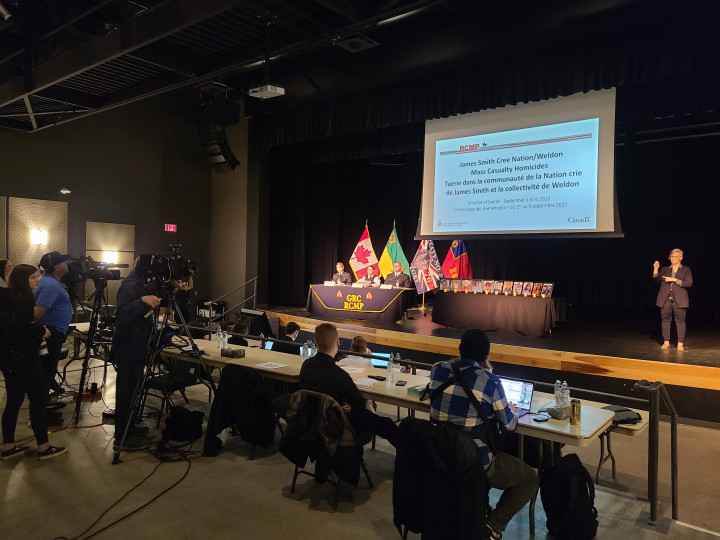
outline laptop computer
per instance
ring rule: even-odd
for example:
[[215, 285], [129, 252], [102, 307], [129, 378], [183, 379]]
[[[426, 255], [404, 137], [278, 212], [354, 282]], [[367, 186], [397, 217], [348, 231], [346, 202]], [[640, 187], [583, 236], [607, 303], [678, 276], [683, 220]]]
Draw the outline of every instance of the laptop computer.
[[371, 360], [373, 367], [386, 369], [390, 357], [390, 353], [377, 353], [373, 352], [373, 356], [380, 356], [384, 358], [378, 358], [372, 357]]
[[517, 409], [516, 417], [520, 417], [530, 412], [534, 388], [534, 382], [499, 377], [505, 393], [508, 402], [513, 402]]

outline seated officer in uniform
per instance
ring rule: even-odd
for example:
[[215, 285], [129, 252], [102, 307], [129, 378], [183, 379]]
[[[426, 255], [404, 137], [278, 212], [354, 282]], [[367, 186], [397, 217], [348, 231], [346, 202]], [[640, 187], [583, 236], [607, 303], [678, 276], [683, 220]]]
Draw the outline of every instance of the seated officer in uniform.
[[374, 273], [374, 266], [367, 266], [367, 274], [362, 278], [357, 281], [363, 283], [367, 287], [379, 287], [382, 282], [380, 277]]
[[394, 266], [394, 272], [385, 277], [385, 285], [391, 285], [395, 287], [406, 288], [410, 288], [410, 279], [408, 275], [403, 272], [401, 263], [395, 261]]
[[337, 273], [333, 274], [332, 281], [337, 284], [347, 285], [351, 285], [351, 277], [349, 273], [344, 271], [344, 264], [341, 262], [337, 262], [336, 267]]

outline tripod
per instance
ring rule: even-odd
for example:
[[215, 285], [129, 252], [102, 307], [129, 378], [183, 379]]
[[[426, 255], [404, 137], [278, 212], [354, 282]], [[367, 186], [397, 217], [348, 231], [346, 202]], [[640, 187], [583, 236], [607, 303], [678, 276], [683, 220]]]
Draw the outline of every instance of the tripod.
[[[104, 306], [105, 314], [109, 315], [107, 301], [105, 294], [107, 286], [107, 280], [103, 279], [94, 280], [95, 290], [91, 297], [94, 297], [92, 310], [90, 314], [90, 323], [87, 335], [85, 341], [85, 349], [75, 409], [73, 415], [75, 425], [79, 423], [80, 410], [85, 387], [85, 383], [90, 359], [96, 340], [95, 340], [101, 315], [101, 310]], [[105, 343], [101, 343], [105, 348], [106, 358], [109, 358], [109, 351]], [[112, 335], [112, 322], [110, 328]], [[104, 369], [107, 370], [107, 362]]]
[[[205, 374], [210, 374], [204, 361], [202, 354], [194, 341], [175, 297], [175, 288], [166, 283], [166, 289], [161, 297], [166, 307], [165, 318], [160, 322], [156, 312], [150, 312], [153, 319], [153, 329], [148, 339], [142, 376], [137, 379], [131, 401], [130, 413], [122, 432], [122, 437], [120, 441], [115, 441], [112, 464], [120, 463], [120, 454], [133, 422], [141, 416], [143, 405], [143, 394], [161, 352], [167, 345], [167, 332], [171, 314], [180, 320], [180, 325], [188, 339], [190, 344], [190, 355], [197, 360]], [[213, 395], [216, 390], [215, 384], [209, 375], [208, 380]], [[171, 372], [169, 377], [173, 377]]]

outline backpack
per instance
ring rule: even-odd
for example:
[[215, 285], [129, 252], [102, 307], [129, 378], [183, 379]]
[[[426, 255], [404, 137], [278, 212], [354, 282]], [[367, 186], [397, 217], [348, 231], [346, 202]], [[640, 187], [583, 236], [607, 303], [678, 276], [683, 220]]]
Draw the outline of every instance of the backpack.
[[556, 465], [542, 474], [540, 482], [540, 495], [547, 519], [547, 530], [558, 540], [589, 540], [595, 536], [598, 528], [597, 511], [594, 506], [595, 492], [592, 478], [576, 454], [570, 454], [561, 458]]
[[165, 428], [162, 433], [164, 440], [170, 440], [182, 442], [185, 441], [193, 441], [202, 437], [202, 420], [205, 413], [198, 411], [192, 411], [180, 406], [171, 406], [170, 413], [165, 422]]

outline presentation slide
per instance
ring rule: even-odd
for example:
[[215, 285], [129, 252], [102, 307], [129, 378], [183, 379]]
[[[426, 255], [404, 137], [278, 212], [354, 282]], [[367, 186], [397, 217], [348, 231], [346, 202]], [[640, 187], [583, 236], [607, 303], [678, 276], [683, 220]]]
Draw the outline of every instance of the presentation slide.
[[438, 141], [435, 148], [435, 179], [434, 212], [436, 232], [462, 232], [470, 230], [497, 231], [527, 231], [596, 229], [597, 219], [598, 117], [586, 120]]
[[614, 180], [615, 90], [611, 89], [444, 118], [426, 122], [422, 204], [417, 238], [458, 238], [548, 235], [587, 235], [622, 236], [616, 213]]

